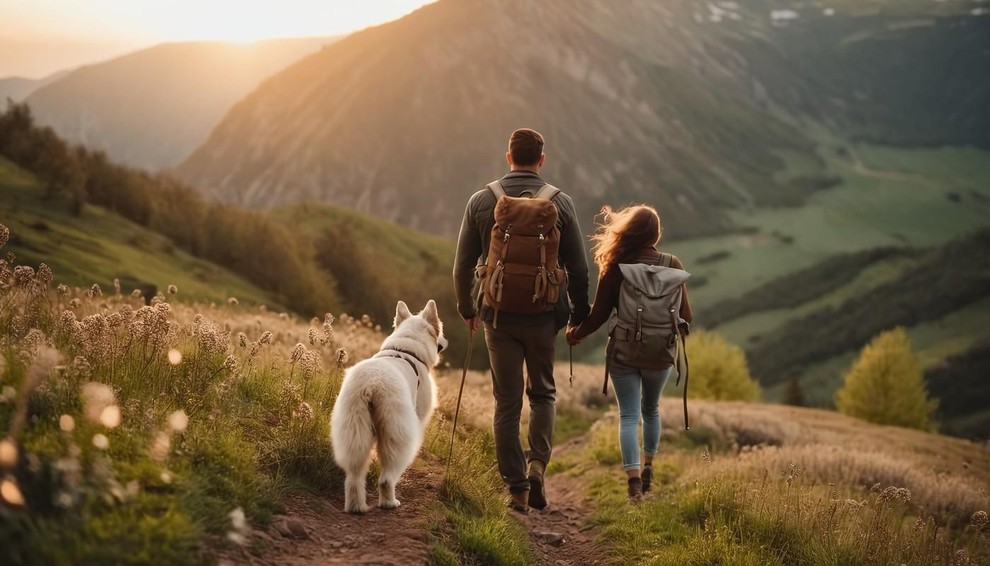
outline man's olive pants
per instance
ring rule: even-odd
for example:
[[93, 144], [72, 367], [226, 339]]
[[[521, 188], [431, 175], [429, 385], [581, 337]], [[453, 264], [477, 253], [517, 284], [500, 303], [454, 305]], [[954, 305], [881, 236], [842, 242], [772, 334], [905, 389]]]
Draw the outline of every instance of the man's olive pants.
[[[495, 405], [493, 424], [496, 453], [500, 474], [511, 492], [521, 492], [529, 489], [526, 457], [519, 439], [520, 423], [524, 389], [531, 407], [528, 442], [530, 450], [529, 461], [537, 460], [547, 465], [551, 459], [552, 437], [555, 415], [555, 393], [554, 370], [556, 330], [555, 323], [551, 320], [536, 326], [501, 323], [495, 328], [485, 322], [485, 336], [491, 364]], [[528, 379], [524, 379], [524, 362]]]

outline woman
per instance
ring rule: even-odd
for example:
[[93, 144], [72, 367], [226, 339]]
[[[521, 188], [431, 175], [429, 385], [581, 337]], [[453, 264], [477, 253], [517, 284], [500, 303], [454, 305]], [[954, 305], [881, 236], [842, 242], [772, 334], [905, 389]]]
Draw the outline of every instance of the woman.
[[[602, 210], [603, 221], [592, 238], [594, 242], [593, 253], [600, 275], [592, 312], [579, 326], [567, 328], [568, 344], [574, 345], [599, 328], [608, 320], [618, 306], [623, 277], [619, 264], [643, 263], [658, 264], [663, 256], [657, 249], [662, 233], [661, 221], [656, 210], [650, 206], [638, 205], [614, 211], [607, 205]], [[643, 492], [651, 490], [652, 462], [658, 450], [660, 434], [659, 397], [672, 371], [672, 363], [661, 369], [645, 369], [626, 365], [618, 354], [610, 362], [609, 369], [620, 414], [619, 438], [624, 471], [626, 471], [629, 497], [634, 501], [641, 499]], [[680, 318], [689, 323], [693, 318], [685, 287], [679, 314]], [[641, 468], [638, 440], [638, 428], [641, 417], [643, 422], [643, 463]], [[670, 267], [683, 270], [683, 265], [676, 256], [670, 256]]]

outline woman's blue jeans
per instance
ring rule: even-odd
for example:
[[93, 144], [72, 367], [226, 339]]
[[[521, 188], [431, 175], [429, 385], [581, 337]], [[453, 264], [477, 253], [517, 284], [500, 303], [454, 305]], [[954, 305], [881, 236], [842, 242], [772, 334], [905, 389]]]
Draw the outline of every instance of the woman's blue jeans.
[[659, 401], [661, 393], [672, 372], [672, 368], [661, 370], [645, 370], [628, 367], [613, 360], [610, 364], [609, 371], [613, 384], [613, 390], [619, 406], [619, 440], [624, 470], [640, 469], [640, 454], [638, 438], [639, 421], [643, 421], [643, 451], [647, 454], [657, 454], [661, 430], [659, 410]]

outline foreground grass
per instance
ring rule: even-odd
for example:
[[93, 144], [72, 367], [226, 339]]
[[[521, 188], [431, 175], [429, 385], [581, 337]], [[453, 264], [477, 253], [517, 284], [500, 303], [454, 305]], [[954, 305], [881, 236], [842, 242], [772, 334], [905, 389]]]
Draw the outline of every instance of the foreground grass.
[[342, 477], [330, 460], [328, 417], [342, 376], [332, 341], [324, 339], [332, 326], [320, 328], [311, 347], [286, 345], [287, 335], [253, 328], [231, 340], [231, 333], [200, 315], [191, 316], [164, 302], [142, 307], [121, 296], [98, 297], [55, 296], [47, 291], [48, 273], [43, 269], [33, 275], [22, 269], [0, 296], [5, 306], [0, 317], [3, 401], [0, 405], [0, 425], [7, 431], [3, 444], [3, 504], [0, 508], [0, 543], [11, 563], [209, 563], [211, 546], [247, 543], [248, 523], [266, 524], [282, 491], [298, 485], [317, 491], [340, 490]]
[[[507, 495], [499, 488], [503, 485], [495, 464], [494, 445], [490, 431], [471, 430], [457, 437], [453, 456], [440, 493], [441, 499], [433, 505], [428, 526], [436, 538], [430, 559], [432, 564], [441, 565], [481, 564], [518, 565], [534, 564], [535, 559], [526, 530], [520, 522], [510, 516], [506, 503]], [[434, 421], [426, 441], [426, 451], [435, 458], [446, 462], [449, 443], [449, 428], [443, 429], [443, 418]]]
[[[169, 303], [161, 295], [148, 307], [136, 298], [94, 287], [84, 292], [61, 285], [54, 292], [51, 270], [14, 266], [10, 256], [0, 262], [0, 544], [7, 564], [210, 564], [225, 545], [257, 545], [251, 525], [263, 527], [280, 508], [279, 498], [288, 491], [340, 495], [344, 476], [333, 462], [329, 431], [330, 414], [349, 357], [360, 360], [378, 349], [382, 334], [369, 322], [343, 315], [301, 323], [288, 315], [231, 307]], [[508, 516], [495, 487], [501, 483], [492, 467], [491, 441], [475, 433], [459, 441], [458, 459], [426, 526], [436, 538], [435, 562], [520, 564], [532, 562], [525, 531]], [[440, 423], [435, 423], [429, 442], [436, 457], [440, 450]], [[7, 238], [6, 227], [0, 226], [0, 248]]]
[[[594, 500], [595, 522], [616, 563], [669, 564], [919, 564], [981, 564], [990, 559], [985, 493], [958, 478], [939, 478], [931, 471], [931, 484], [918, 484], [915, 469], [890, 465], [899, 454], [874, 450], [875, 463], [853, 457], [801, 459], [802, 452], [783, 453], [794, 440], [760, 422], [751, 431], [741, 432], [748, 421], [738, 418], [735, 439], [703, 413], [695, 420], [700, 425], [689, 433], [670, 430], [655, 468], [656, 494], [639, 505], [629, 505], [617, 465], [620, 460], [615, 440], [616, 422], [609, 416], [589, 430], [583, 454], [574, 455], [557, 469], [589, 479], [588, 495]], [[835, 452], [823, 439], [809, 439], [814, 447], [803, 454]], [[729, 444], [742, 437], [763, 440], [754, 448]], [[866, 473], [876, 474], [877, 483], [855, 481]], [[772, 441], [775, 431], [777, 447], [767, 450], [763, 441]], [[832, 472], [833, 482], [819, 479]], [[899, 484], [879, 482], [884, 477]], [[912, 491], [901, 486], [913, 482]]]

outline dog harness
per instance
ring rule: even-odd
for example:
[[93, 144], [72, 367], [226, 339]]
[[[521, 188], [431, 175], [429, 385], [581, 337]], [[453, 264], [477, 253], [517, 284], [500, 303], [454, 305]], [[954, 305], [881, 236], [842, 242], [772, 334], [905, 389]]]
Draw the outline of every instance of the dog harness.
[[429, 366], [415, 354], [407, 350], [404, 350], [400, 348], [390, 348], [387, 350], [382, 350], [373, 356], [373, 358], [394, 358], [405, 361], [416, 373], [416, 377], [419, 377], [419, 367], [412, 361], [414, 360], [420, 363], [425, 368]]
[[417, 390], [422, 382], [421, 381], [420, 371], [415, 362], [420, 364], [425, 368], [430, 367], [415, 354], [406, 350], [395, 348], [389, 348], [379, 352], [372, 357], [377, 358], [387, 358], [400, 359], [408, 363], [413, 369], [417, 377]]

